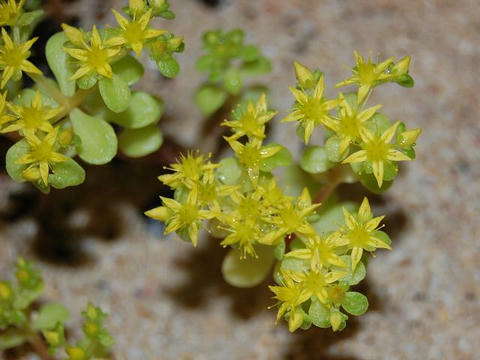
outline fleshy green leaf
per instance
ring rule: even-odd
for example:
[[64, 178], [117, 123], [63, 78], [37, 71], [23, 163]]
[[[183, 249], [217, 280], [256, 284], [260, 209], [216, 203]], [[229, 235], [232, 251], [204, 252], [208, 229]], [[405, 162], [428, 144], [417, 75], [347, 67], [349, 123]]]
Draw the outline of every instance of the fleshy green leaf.
[[54, 329], [57, 323], [63, 324], [69, 319], [70, 315], [69, 311], [62, 305], [57, 303], [48, 303], [42, 306], [33, 322], [32, 326], [34, 330], [50, 330]]
[[130, 88], [127, 82], [123, 80], [119, 75], [113, 74], [112, 78], [108, 78], [102, 77], [99, 82], [99, 88], [101, 96], [104, 101], [106, 106], [111, 110], [116, 113], [120, 113], [124, 111], [128, 108], [131, 98], [131, 93]]
[[284, 239], [282, 239], [274, 248], [274, 255], [277, 260], [282, 260], [284, 257], [285, 252], [286, 248], [286, 243]]
[[345, 298], [341, 306], [350, 314], [358, 316], [363, 314], [367, 311], [368, 307], [368, 301], [367, 297], [362, 294], [358, 292], [348, 292], [345, 294]]
[[324, 204], [326, 206], [321, 206], [317, 211], [319, 218], [317, 221], [312, 223], [312, 225], [317, 233], [318, 234], [327, 233], [332, 231], [336, 231], [338, 227], [344, 224], [344, 218], [342, 210], [342, 207], [345, 207], [348, 211], [353, 212], [358, 208], [357, 204], [353, 202], [343, 202], [330, 205]]
[[218, 180], [222, 183], [226, 185], [233, 185], [238, 184], [242, 176], [242, 168], [236, 159], [232, 157], [228, 157], [220, 161], [220, 167], [216, 169], [215, 175]]
[[332, 162], [340, 162], [342, 159], [342, 155], [345, 155], [340, 153], [340, 139], [336, 136], [332, 136], [326, 141], [325, 146], [325, 148], [328, 160]]
[[[355, 285], [361, 282], [365, 278], [366, 274], [366, 270], [365, 266], [361, 260], [356, 267], [354, 272], [352, 274], [351, 259], [351, 255], [344, 255], [340, 257], [343, 262], [347, 264], [347, 275], [340, 280], [348, 285]], [[338, 268], [342, 271], [345, 271], [345, 268]]]
[[240, 92], [242, 87], [243, 81], [241, 73], [238, 69], [233, 68], [226, 72], [224, 79], [224, 86], [227, 91], [232, 95], [236, 95]]
[[14, 308], [18, 310], [23, 310], [27, 308], [43, 294], [43, 290], [44, 288], [43, 283], [40, 283], [36, 288], [32, 289], [25, 289], [20, 292], [19, 296], [15, 298], [14, 304]]
[[315, 326], [322, 328], [328, 328], [331, 326], [330, 321], [330, 313], [328, 309], [318, 301], [314, 299], [311, 303], [308, 314], [309, 315], [312, 322]]
[[32, 25], [32, 27], [34, 23], [38, 23], [44, 15], [44, 11], [42, 10], [33, 10], [35, 11], [27, 12], [23, 13], [16, 22], [15, 26], [20, 26], [20, 27]]
[[28, 152], [29, 148], [28, 144], [26, 140], [22, 139], [9, 148], [6, 155], [6, 169], [8, 174], [14, 181], [22, 183], [26, 181], [23, 177], [22, 174], [26, 167], [26, 165], [16, 164], [17, 160], [22, 156]]
[[270, 172], [274, 169], [280, 166], [288, 166], [292, 164], [292, 157], [290, 151], [286, 148], [276, 143], [270, 143], [264, 147], [266, 148], [276, 146], [280, 146], [282, 149], [272, 156], [268, 158], [262, 160], [260, 166], [261, 171]]
[[219, 87], [214, 85], [205, 84], [198, 89], [195, 94], [195, 102], [204, 116], [210, 116], [223, 106], [228, 96], [227, 92]]
[[73, 64], [70, 57], [63, 49], [64, 45], [68, 40], [68, 39], [64, 32], [58, 32], [49, 38], [45, 48], [45, 54], [48, 64], [54, 75], [63, 94], [67, 96], [73, 96], [75, 92], [75, 81], [71, 81], [69, 80], [74, 73]]
[[127, 110], [121, 113], [116, 113], [108, 111], [103, 111], [104, 115], [102, 116], [105, 120], [122, 126], [128, 129], [139, 129], [158, 122], [162, 115], [164, 107], [164, 104], [162, 100], [147, 93], [143, 92], [134, 92]]
[[272, 65], [271, 67], [271, 63], [267, 58], [263, 57], [261, 57], [253, 61], [246, 62], [242, 65], [241, 69], [242, 73], [246, 74], [247, 75], [258, 75], [265, 74], [271, 71]]
[[163, 142], [163, 137], [160, 130], [156, 124], [152, 124], [143, 128], [135, 129], [126, 129], [118, 136], [119, 143], [119, 147], [123, 153], [133, 158], [145, 156], [154, 152], [159, 149]]
[[172, 55], [168, 53], [165, 53], [157, 62], [157, 67], [162, 75], [168, 78], [172, 78], [176, 76], [178, 73], [180, 69], [180, 67], [178, 63]]
[[291, 257], [284, 257], [284, 258], [281, 263], [281, 268], [287, 270], [295, 272], [300, 272], [300, 273], [309, 269], [310, 265], [309, 261], [301, 259], [299, 259]]
[[373, 174], [369, 174], [364, 172], [359, 176], [359, 179], [363, 186], [373, 193], [378, 194], [384, 193], [387, 189], [388, 190], [393, 183], [393, 181], [384, 180], [381, 188], [378, 187], [378, 183], [376, 179]]
[[324, 172], [331, 168], [334, 164], [329, 161], [325, 148], [318, 146], [308, 146], [302, 155], [300, 163], [301, 168], [310, 174], [316, 174]]
[[244, 259], [240, 258], [242, 254], [240, 250], [236, 249], [231, 249], [224, 259], [222, 266], [222, 273], [226, 282], [233, 286], [244, 288], [253, 287], [260, 284], [268, 275], [274, 262], [274, 257], [272, 248], [267, 246], [259, 246], [255, 248], [258, 258], [248, 256]]
[[319, 183], [309, 174], [302, 170], [298, 165], [295, 164], [285, 167], [279, 182], [279, 187], [283, 190], [286, 195], [291, 196], [299, 196], [306, 186], [311, 194], [315, 194], [319, 188]]
[[388, 234], [382, 231], [376, 231], [374, 234], [374, 236], [382, 241], [388, 245], [391, 245], [392, 243], [392, 241]]
[[19, 329], [13, 328], [9, 328], [8, 330], [4, 331], [0, 334], [0, 350], [4, 350], [16, 347], [21, 345], [28, 341], [28, 337], [25, 332]]
[[87, 115], [78, 109], [74, 109], [70, 114], [70, 118], [72, 122], [74, 133], [80, 138], [81, 142], [80, 146], [78, 148], [78, 153], [81, 159], [91, 164], [99, 165], [107, 163], [117, 154], [117, 138], [112, 126], [105, 121], [101, 119]]
[[144, 73], [144, 68], [142, 64], [137, 60], [133, 56], [127, 55], [121, 59], [113, 64], [112, 67], [113, 73], [120, 77], [123, 81], [129, 85], [132, 85], [138, 82], [142, 77]]
[[85, 171], [77, 162], [70, 158], [65, 161], [60, 163], [56, 163], [52, 165], [53, 173], [49, 175], [49, 184], [55, 188], [60, 189], [67, 188], [65, 187], [75, 186], [83, 183], [85, 179]]

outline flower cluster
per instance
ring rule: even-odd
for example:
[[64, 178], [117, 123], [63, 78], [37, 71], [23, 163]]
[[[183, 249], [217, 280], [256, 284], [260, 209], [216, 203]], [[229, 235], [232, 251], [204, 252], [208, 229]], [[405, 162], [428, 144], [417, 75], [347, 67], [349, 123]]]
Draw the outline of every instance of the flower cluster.
[[37, 310], [31, 306], [43, 293], [44, 283], [40, 273], [34, 267], [32, 263], [20, 257], [17, 262], [15, 274], [16, 280], [15, 284], [9, 281], [0, 280], [0, 350], [4, 350], [30, 342], [37, 347], [42, 346], [40, 333], [44, 338], [50, 347], [49, 353], [53, 354], [63, 347], [68, 355], [67, 360], [88, 360], [106, 356], [114, 343], [113, 339], [104, 325], [105, 314], [99, 308], [89, 304], [86, 310], [83, 314], [85, 318], [83, 329], [86, 337], [74, 345], [69, 345], [65, 339], [64, 324], [70, 316], [68, 311], [63, 305], [55, 303], [46, 303]]
[[[393, 123], [384, 115], [379, 113], [381, 105], [365, 107], [367, 100], [373, 88], [385, 82], [396, 82], [404, 86], [411, 86], [413, 81], [408, 73], [409, 56], [396, 63], [393, 58], [378, 64], [355, 53], [357, 61], [352, 77], [338, 85], [358, 84], [357, 93], [341, 93], [334, 99], [325, 98], [324, 74], [294, 62], [298, 86], [290, 89], [296, 100], [291, 111], [282, 121], [298, 123], [298, 134], [307, 145], [316, 127], [326, 128], [326, 146], [308, 146], [302, 156], [299, 165], [293, 164], [289, 151], [278, 143], [265, 143], [267, 123], [278, 113], [268, 109], [265, 95], [241, 108], [221, 124], [231, 130], [233, 134], [224, 137], [235, 154], [216, 163], [195, 151], [181, 157], [159, 180], [174, 190], [174, 199], [162, 198], [162, 206], [146, 211], [146, 215], [166, 223], [165, 233], [175, 232], [183, 239], [197, 245], [200, 229], [204, 228], [214, 237], [221, 239], [220, 245], [231, 247], [222, 266], [223, 275], [230, 284], [241, 287], [256, 286], [265, 279], [276, 259], [273, 275], [276, 285], [270, 286], [279, 307], [277, 321], [284, 317], [288, 322], [290, 331], [308, 328], [312, 325], [337, 331], [345, 328], [348, 315], [361, 315], [368, 309], [368, 300], [364, 295], [351, 289], [365, 278], [368, 255], [373, 255], [377, 249], [391, 249], [391, 239], [382, 229], [383, 216], [374, 217], [366, 197], [359, 207], [350, 202], [338, 202], [333, 191], [339, 183], [360, 181], [371, 191], [384, 191], [396, 175], [398, 162], [415, 158], [414, 146], [421, 129], [407, 130], [402, 122]], [[210, 34], [214, 46], [218, 34]], [[312, 201], [311, 191], [317, 193]]]
[[[30, 60], [31, 48], [38, 38], [30, 38], [35, 25], [43, 14], [42, 10], [26, 8], [30, 3], [23, 0], [1, 0], [0, 7], [1, 42], [0, 48], [0, 132], [17, 141], [7, 153], [7, 171], [14, 180], [21, 182], [29, 181], [43, 192], [49, 192], [51, 187], [60, 189], [82, 183], [85, 178], [85, 171], [73, 158], [77, 155], [88, 163], [99, 165], [107, 163], [116, 155], [118, 148], [129, 157], [140, 157], [156, 151], [162, 145], [163, 137], [157, 125], [163, 109], [163, 102], [150, 94], [131, 90], [131, 86], [140, 80], [144, 71], [138, 59], [146, 49], [157, 64], [160, 72], [167, 77], [174, 77], [179, 72], [179, 66], [172, 54], [183, 50], [183, 38], [155, 28], [152, 24], [154, 17], [175, 18], [167, 0], [131, 0], [121, 13], [112, 9], [118, 25], [99, 29], [95, 26], [88, 32], [66, 24], [62, 24], [63, 31], [52, 36], [48, 41], [45, 50], [47, 62], [56, 79], [47, 78]], [[22, 88], [22, 75], [27, 75], [36, 84], [31, 88]], [[120, 125], [122, 130], [118, 137], [114, 129], [109, 123]]]
[[381, 105], [366, 107], [367, 100], [375, 87], [386, 82], [396, 82], [403, 86], [413, 86], [413, 81], [409, 74], [410, 57], [408, 56], [395, 63], [395, 59], [392, 57], [380, 63], [374, 63], [371, 58], [365, 59], [355, 51], [356, 64], [352, 71], [352, 77], [341, 82], [336, 86], [358, 85], [357, 93], [339, 93], [337, 98], [328, 100], [324, 94], [324, 75], [318, 71], [313, 72], [302, 64], [295, 62], [297, 86], [290, 89], [295, 98], [295, 102], [290, 113], [281, 121], [298, 123], [298, 132], [304, 142], [308, 145], [315, 127], [322, 127], [327, 130], [324, 148], [316, 147], [318, 151], [325, 150], [332, 167], [337, 163], [351, 164], [352, 169], [361, 179], [362, 183], [377, 191], [383, 190], [389, 185], [398, 173], [397, 162], [412, 160], [415, 154], [413, 148], [421, 129], [407, 130], [402, 122], [392, 123], [386, 116], [379, 112]]

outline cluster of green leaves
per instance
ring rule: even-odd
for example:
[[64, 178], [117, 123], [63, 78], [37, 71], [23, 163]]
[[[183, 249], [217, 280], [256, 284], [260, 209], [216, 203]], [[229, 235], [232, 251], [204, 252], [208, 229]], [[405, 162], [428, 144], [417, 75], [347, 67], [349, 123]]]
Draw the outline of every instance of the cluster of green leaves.
[[[292, 163], [292, 157], [284, 146], [274, 143], [264, 144], [266, 125], [277, 113], [268, 109], [264, 94], [255, 103], [251, 102], [222, 124], [230, 128], [233, 134], [225, 138], [235, 155], [214, 163], [200, 153], [190, 153], [168, 168], [173, 172], [160, 176], [159, 180], [174, 190], [174, 199], [161, 197], [163, 205], [146, 212], [147, 216], [166, 223], [165, 234], [176, 232], [180, 237], [196, 246], [200, 229], [204, 228], [213, 236], [222, 239], [220, 245], [232, 248], [224, 259], [222, 270], [226, 281], [235, 286], [246, 287], [258, 285], [266, 278], [275, 262], [273, 276], [277, 285], [270, 287], [279, 306], [277, 321], [284, 317], [288, 322], [290, 331], [308, 328], [312, 325], [337, 331], [344, 328], [349, 315], [362, 315], [368, 308], [368, 299], [352, 287], [364, 280], [368, 256], [380, 248], [391, 249], [391, 239], [381, 229], [383, 216], [373, 217], [367, 197], [359, 207], [353, 202], [338, 202], [335, 195], [326, 197], [339, 183], [361, 181], [369, 189], [376, 192], [386, 190], [385, 182], [391, 182], [397, 171], [396, 161], [414, 159], [413, 147], [421, 129], [407, 131], [402, 123], [391, 124], [386, 116], [377, 112], [379, 105], [364, 109], [367, 99], [374, 87], [388, 81], [407, 86], [413, 85], [408, 69], [409, 56], [395, 63], [393, 58], [379, 64], [366, 61], [355, 52], [357, 61], [351, 77], [338, 85], [358, 84], [357, 93], [340, 93], [337, 99], [328, 100], [324, 96], [324, 76], [319, 70], [313, 71], [296, 62], [297, 88], [290, 88], [296, 99], [291, 112], [283, 121], [298, 121], [298, 134], [307, 145], [314, 129], [321, 124], [325, 129], [325, 146], [311, 146], [306, 148], [298, 164]], [[311, 193], [319, 191], [312, 202]], [[328, 201], [320, 207], [320, 199]], [[283, 167], [283, 171], [276, 171], [276, 167]]]
[[324, 75], [318, 70], [314, 72], [296, 61], [295, 70], [297, 81], [296, 87], [290, 89], [295, 98], [290, 114], [281, 121], [286, 122], [296, 122], [298, 136], [308, 145], [313, 131], [317, 128], [325, 128], [324, 145], [308, 146], [301, 159], [301, 167], [307, 172], [313, 174], [321, 174], [341, 164], [350, 164], [351, 169], [360, 182], [371, 191], [381, 193], [390, 187], [398, 173], [398, 162], [415, 159], [414, 145], [422, 129], [407, 130], [405, 124], [399, 121], [394, 123], [384, 114], [379, 111], [382, 105], [366, 107], [367, 100], [375, 87], [388, 82], [394, 82], [406, 87], [413, 87], [413, 80], [409, 74], [410, 55], [395, 63], [394, 57], [379, 63], [374, 63], [371, 58], [367, 60], [355, 52], [356, 64], [353, 68], [351, 77], [337, 84], [337, 88], [348, 85], [358, 85], [357, 92], [340, 93], [336, 99], [327, 99], [324, 95]]
[[[132, 54], [139, 58], [145, 49], [164, 76], [171, 77], [178, 75], [179, 65], [173, 57], [173, 53], [184, 51], [183, 38], [153, 27], [151, 23], [154, 17], [175, 18], [167, 0], [130, 0], [123, 14], [112, 10], [119, 25], [98, 29], [94, 26], [89, 32], [64, 24], [63, 31], [51, 36], [46, 45], [45, 54], [54, 79], [45, 77], [39, 69], [29, 61], [30, 48], [38, 38], [30, 39], [33, 28], [42, 14], [42, 10], [28, 11], [25, 1], [8, 0], [0, 2], [0, 21], [2, 37], [0, 44], [0, 60], [1, 88], [6, 90], [0, 94], [0, 133], [10, 133], [13, 138], [19, 139], [9, 150], [6, 157], [6, 166], [9, 174], [15, 181], [22, 182], [28, 181], [47, 194], [51, 186], [59, 189], [80, 184], [85, 180], [85, 171], [74, 159], [77, 155], [87, 163], [96, 165], [107, 164], [117, 154], [118, 148], [127, 156], [140, 157], [156, 151], [163, 143], [163, 136], [157, 124], [162, 114], [164, 105], [162, 100], [142, 91], [134, 91], [130, 88], [143, 77], [144, 68]], [[33, 88], [23, 88], [22, 74], [28, 75], [34, 82]]]
[[66, 360], [86, 360], [99, 358], [107, 356], [114, 343], [113, 339], [104, 325], [105, 314], [99, 308], [89, 303], [83, 315], [85, 319], [83, 326], [85, 337], [74, 345], [69, 345], [65, 339], [64, 326], [70, 315], [67, 309], [61, 304], [51, 302], [43, 304], [37, 311], [33, 304], [43, 293], [44, 283], [40, 273], [34, 267], [32, 263], [20, 257], [17, 263], [15, 272], [16, 284], [4, 280], [0, 281], [0, 350], [3, 350], [16, 347], [28, 342], [38, 343], [41, 333], [49, 346], [49, 353], [53, 355], [63, 349], [66, 355]]
[[247, 77], [261, 75], [271, 71], [271, 63], [260, 51], [256, 46], [244, 43], [245, 33], [240, 29], [236, 29], [226, 32], [220, 29], [208, 31], [203, 34], [203, 48], [207, 53], [199, 58], [196, 64], [197, 70], [208, 74], [207, 81], [198, 88], [195, 95], [195, 101], [204, 116], [210, 116], [223, 106], [231, 98], [235, 98], [235, 103], [245, 107], [249, 100], [255, 99], [267, 89], [259, 84], [244, 88], [244, 82]]

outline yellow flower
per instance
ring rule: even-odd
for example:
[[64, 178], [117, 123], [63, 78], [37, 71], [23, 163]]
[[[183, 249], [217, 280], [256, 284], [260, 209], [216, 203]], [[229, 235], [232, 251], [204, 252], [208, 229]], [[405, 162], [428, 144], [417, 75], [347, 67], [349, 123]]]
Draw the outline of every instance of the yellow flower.
[[26, 132], [25, 137], [30, 148], [28, 152], [17, 160], [17, 164], [29, 165], [29, 167], [23, 171], [24, 178], [30, 181], [37, 181], [40, 177], [44, 184], [48, 186], [48, 175], [52, 164], [62, 162], [68, 159], [67, 157], [59, 153], [55, 152], [55, 143], [58, 132], [58, 127], [49, 132], [40, 140], [36, 135]]
[[286, 235], [294, 233], [307, 236], [313, 236], [316, 232], [307, 220], [307, 217], [313, 214], [316, 208], [317, 208], [322, 204], [312, 204], [310, 195], [308, 189], [304, 188], [299, 198], [294, 202], [289, 200], [281, 202], [276, 216], [271, 222], [277, 226], [277, 229], [265, 235], [262, 239], [262, 243], [270, 245], [275, 244], [278, 239], [282, 238]]
[[360, 135], [363, 142], [361, 145], [362, 149], [352, 154], [343, 161], [343, 163], [353, 163], [369, 161], [372, 165], [373, 173], [380, 188], [383, 184], [384, 170], [384, 163], [392, 161], [408, 161], [412, 159], [408, 156], [396, 149], [394, 145], [390, 143], [400, 122], [397, 122], [389, 128], [380, 136], [376, 136], [366, 129], [363, 129]]
[[95, 25], [93, 27], [88, 45], [85, 40], [85, 34], [74, 27], [62, 23], [62, 27], [67, 37], [75, 48], [65, 47], [64, 50], [78, 62], [79, 68], [73, 75], [70, 80], [75, 80], [87, 75], [93, 74], [95, 73], [108, 78], [112, 78], [112, 69], [110, 64], [121, 49], [117, 47], [111, 47], [114, 45], [109, 41], [103, 41]]
[[8, 0], [0, 2], [0, 26], [6, 26], [14, 25], [16, 21], [23, 12], [23, 6], [26, 0], [21, 0], [17, 5], [16, 0]]
[[335, 232], [327, 236], [320, 237], [316, 235], [307, 238], [307, 241], [305, 242], [306, 248], [298, 249], [291, 251], [284, 256], [306, 260], [310, 262], [310, 266], [313, 271], [319, 271], [323, 268], [327, 268], [331, 266], [346, 267], [347, 265], [340, 258], [338, 254], [338, 248], [347, 244], [348, 240], [342, 238], [340, 233]]
[[324, 91], [324, 76], [322, 74], [312, 94], [310, 96], [306, 91], [302, 91], [292, 87], [289, 88], [296, 100], [296, 102], [293, 107], [293, 111], [282, 120], [282, 122], [289, 122], [298, 121], [305, 130], [304, 139], [307, 145], [315, 127], [321, 124], [332, 129], [334, 125], [333, 118], [328, 112], [337, 106], [341, 100], [337, 99], [331, 100], [327, 100], [323, 97]]
[[8, 103], [6, 99], [7, 95], [7, 92], [2, 93], [4, 94], [0, 94], [0, 132], [3, 132], [2, 129], [4, 125], [14, 120], [15, 119], [12, 115], [7, 112], [6, 113], [7, 105]]
[[281, 150], [281, 146], [262, 146], [262, 141], [258, 139], [254, 139], [244, 144], [241, 143], [236, 140], [232, 140], [226, 137], [224, 137], [234, 151], [237, 158], [241, 164], [245, 166], [249, 178], [253, 185], [256, 186], [258, 182], [258, 177], [259, 177], [261, 161], [274, 155]]
[[197, 200], [198, 196], [197, 190], [194, 188], [189, 194], [185, 203], [181, 203], [169, 198], [161, 197], [164, 206], [167, 210], [169, 214], [173, 214], [166, 220], [166, 225], [165, 234], [173, 232], [179, 232], [186, 231], [190, 240], [195, 247], [198, 242], [198, 232], [202, 224], [203, 220], [210, 219], [215, 216], [212, 211], [207, 210], [203, 210], [200, 208]]
[[19, 44], [14, 43], [3, 27], [2, 30], [3, 45], [0, 46], [0, 68], [3, 72], [0, 87], [4, 88], [8, 81], [12, 78], [15, 80], [19, 80], [23, 72], [35, 74], [41, 74], [41, 71], [37, 67], [27, 60], [31, 53], [30, 48], [37, 39], [38, 38], [34, 38]]
[[300, 273], [291, 273], [292, 279], [299, 283], [302, 289], [302, 292], [307, 299], [311, 299], [312, 297], [316, 297], [321, 303], [326, 304], [328, 301], [328, 285], [344, 277], [348, 273], [340, 271], [332, 271], [328, 272], [320, 271], [308, 271]]
[[343, 154], [350, 144], [354, 144], [360, 137], [362, 130], [366, 128], [366, 123], [383, 105], [377, 105], [361, 111], [358, 106], [352, 107], [342, 93], [339, 98], [343, 100], [339, 106], [338, 118], [333, 128], [339, 137], [340, 138], [339, 153]]
[[225, 230], [231, 233], [225, 237], [221, 244], [224, 247], [231, 245], [235, 245], [239, 247], [241, 251], [241, 257], [242, 259], [246, 258], [247, 254], [254, 257], [257, 257], [254, 246], [258, 241], [261, 235], [261, 231], [260, 227], [258, 223], [252, 219], [244, 219], [244, 221], [240, 221], [232, 222], [228, 225], [231, 226]]
[[190, 189], [197, 185], [200, 180], [210, 184], [214, 178], [214, 170], [220, 165], [209, 162], [210, 155], [205, 156], [196, 152], [188, 152], [186, 156], [181, 153], [179, 161], [175, 164], [170, 165], [171, 167], [166, 169], [174, 171], [174, 173], [159, 176], [158, 179], [166, 185], [170, 186], [173, 189], [183, 185]]
[[20, 130], [25, 134], [34, 135], [39, 130], [45, 132], [49, 132], [53, 131], [53, 127], [49, 121], [53, 119], [63, 110], [61, 107], [53, 108], [43, 106], [42, 99], [40, 93], [37, 91], [30, 105], [28, 106], [23, 105], [21, 106], [10, 103], [7, 105], [17, 118], [13, 124], [6, 127], [1, 132], [8, 132]]
[[356, 64], [352, 71], [352, 77], [341, 82], [336, 85], [338, 87], [354, 84], [359, 84], [358, 97], [358, 104], [362, 103], [370, 91], [372, 89], [381, 82], [387, 81], [392, 78], [392, 75], [385, 72], [390, 65], [395, 61], [394, 57], [391, 57], [379, 64], [373, 63], [371, 57], [366, 59], [359, 55], [357, 51], [354, 52], [356, 60]]
[[234, 134], [227, 139], [235, 140], [243, 136], [246, 136], [250, 139], [257, 138], [261, 139], [265, 138], [265, 124], [273, 118], [277, 113], [277, 111], [268, 111], [265, 94], [262, 94], [256, 104], [249, 102], [245, 112], [241, 114], [240, 119], [236, 120], [225, 121], [221, 124], [224, 126], [230, 127]]
[[391, 249], [391, 247], [380, 239], [375, 236], [381, 222], [384, 217], [385, 216], [373, 217], [368, 200], [365, 196], [356, 216], [349, 213], [347, 209], [343, 208], [343, 212], [345, 220], [345, 225], [341, 230], [343, 238], [347, 241], [348, 248], [352, 250], [351, 255], [352, 271], [354, 271], [363, 254], [363, 250], [371, 252], [375, 251], [376, 248], [382, 248]]
[[278, 303], [273, 306], [280, 305], [277, 315], [276, 322], [278, 322], [288, 310], [290, 312], [289, 321], [289, 329], [292, 333], [303, 323], [297, 319], [298, 313], [296, 312], [296, 308], [309, 299], [309, 294], [298, 284], [293, 281], [291, 273], [281, 269], [281, 273], [283, 280], [283, 286], [269, 286], [269, 289], [275, 294], [274, 298], [278, 300]]
[[127, 45], [132, 48], [135, 53], [139, 57], [147, 40], [157, 37], [167, 32], [168, 31], [149, 28], [152, 13], [152, 9], [150, 9], [140, 17], [134, 16], [134, 20], [130, 21], [128, 20], [115, 10], [113, 10], [114, 15], [121, 29], [120, 31], [120, 35], [109, 40], [110, 43], [116, 45]]
[[84, 360], [88, 359], [86, 352], [82, 348], [77, 346], [75, 347], [67, 346], [66, 349], [65, 349], [69, 357], [68, 356], [68, 360]]

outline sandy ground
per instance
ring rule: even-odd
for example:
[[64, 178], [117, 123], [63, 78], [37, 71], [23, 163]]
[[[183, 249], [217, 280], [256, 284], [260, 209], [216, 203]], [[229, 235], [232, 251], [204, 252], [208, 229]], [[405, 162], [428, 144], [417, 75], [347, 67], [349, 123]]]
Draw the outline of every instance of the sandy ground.
[[[274, 63], [274, 72], [260, 80], [270, 85], [272, 105], [284, 115], [292, 100], [287, 87], [295, 82], [291, 65], [294, 59], [323, 69], [331, 97], [335, 94], [334, 84], [348, 75], [353, 50], [385, 56], [413, 55], [411, 72], [417, 84], [411, 90], [392, 85], [382, 87], [371, 100], [384, 104], [384, 111], [393, 118], [424, 129], [417, 147], [418, 159], [402, 168], [402, 176], [377, 205], [390, 219], [386, 230], [392, 234], [394, 251], [381, 253], [370, 265], [365, 288], [372, 305], [367, 314], [349, 323], [347, 330], [337, 334], [317, 329], [290, 335], [284, 324], [274, 327], [274, 312], [265, 309], [273, 302], [265, 284], [250, 290], [232, 289], [219, 277], [223, 251], [216, 244], [205, 241], [195, 250], [174, 236], [163, 238], [160, 227], [145, 220], [141, 214], [161, 190], [153, 176], [159, 171], [153, 166], [136, 166], [134, 170], [117, 163], [109, 168], [89, 168], [89, 179], [83, 188], [52, 195], [46, 208], [67, 213], [73, 227], [81, 227], [89, 218], [89, 212], [81, 209], [86, 204], [95, 204], [99, 225], [89, 232], [39, 234], [38, 219], [18, 209], [18, 202], [33, 206], [29, 199], [43, 202], [22, 187], [12, 183], [4, 172], [0, 172], [0, 276], [7, 277], [18, 254], [36, 258], [48, 281], [45, 298], [65, 303], [74, 314], [70, 328], [78, 329], [80, 309], [91, 299], [111, 314], [108, 322], [117, 342], [115, 353], [117, 359], [141, 360], [306, 359], [366, 360], [375, 359], [480, 359], [480, 256], [478, 214], [480, 207], [480, 149], [480, 129], [478, 65], [480, 61], [480, 7], [477, 0], [400, 1], [374, 0], [335, 1], [291, 0], [226, 1], [222, 6], [211, 8], [196, 0], [171, 0], [178, 19], [164, 25], [185, 38], [187, 50], [179, 56], [182, 72], [176, 80], [165, 81], [155, 74], [148, 76], [141, 86], [162, 96], [167, 104], [162, 129], [185, 146], [194, 148], [202, 125], [201, 116], [192, 104], [192, 93], [203, 77], [193, 71], [200, 49], [199, 33], [209, 28], [238, 26], [248, 29], [248, 40], [258, 44]], [[84, 0], [72, 5], [71, 10], [88, 26], [114, 3], [110, 1], [99, 7], [91, 0]], [[272, 130], [272, 140], [286, 143], [297, 156], [302, 146], [292, 139], [293, 127], [279, 123], [277, 117]], [[62, 235], [69, 243], [58, 250], [56, 242]], [[36, 358], [31, 353], [16, 358]], [[48, 211], [43, 214], [42, 221], [49, 218]]]

